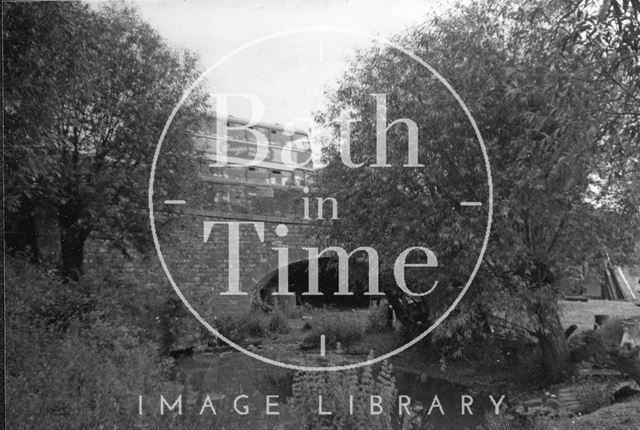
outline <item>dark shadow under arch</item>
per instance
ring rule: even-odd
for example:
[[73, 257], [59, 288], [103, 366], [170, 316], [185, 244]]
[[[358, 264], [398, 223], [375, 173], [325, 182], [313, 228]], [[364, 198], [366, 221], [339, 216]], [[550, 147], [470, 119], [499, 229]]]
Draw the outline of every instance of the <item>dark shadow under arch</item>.
[[308, 290], [308, 260], [299, 260], [288, 265], [289, 291], [295, 294], [291, 296], [280, 296], [272, 294], [278, 290], [278, 276], [279, 268], [274, 269], [261, 278], [252, 290], [252, 305], [269, 312], [273, 310], [276, 306], [288, 302], [287, 306], [296, 306], [309, 305], [315, 307], [329, 306], [336, 307], [367, 307], [374, 297], [364, 295], [368, 287], [366, 275], [362, 276], [367, 264], [349, 261], [349, 288], [354, 294], [350, 296], [337, 296], [333, 294], [338, 291], [338, 271], [337, 258], [331, 257], [324, 257], [319, 259], [319, 273], [318, 279], [319, 291], [323, 294], [319, 296], [304, 295]]

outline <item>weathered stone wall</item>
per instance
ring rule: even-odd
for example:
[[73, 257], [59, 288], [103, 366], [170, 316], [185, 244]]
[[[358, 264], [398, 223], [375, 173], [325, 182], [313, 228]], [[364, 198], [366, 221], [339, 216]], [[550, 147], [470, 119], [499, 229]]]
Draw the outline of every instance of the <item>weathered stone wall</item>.
[[[200, 210], [172, 215], [170, 220], [159, 231], [159, 240], [166, 263], [178, 287], [199, 312], [211, 316], [219, 316], [249, 309], [251, 293], [254, 287], [269, 274], [277, 270], [279, 266], [278, 255], [273, 247], [289, 247], [289, 262], [301, 261], [307, 254], [300, 247], [314, 245], [310, 240], [309, 227], [304, 223], [291, 218], [242, 214], [232, 214]], [[240, 230], [240, 290], [248, 294], [241, 296], [220, 295], [229, 289], [229, 235], [227, 226], [220, 225], [213, 228], [207, 242], [204, 242], [204, 223], [208, 221], [228, 222], [232, 221], [264, 223], [264, 243], [260, 240], [253, 225], [241, 225]], [[276, 227], [281, 224], [287, 225], [288, 233], [285, 237], [278, 237], [275, 232]]]
[[[190, 198], [185, 206], [164, 207], [163, 202], [157, 202], [156, 225], [160, 246], [166, 264], [176, 284], [192, 306], [208, 321], [228, 315], [247, 312], [250, 308], [251, 294], [255, 286], [279, 268], [278, 255], [272, 247], [288, 247], [290, 263], [306, 258], [306, 253], [301, 248], [305, 246], [315, 246], [311, 228], [302, 218], [302, 198], [304, 194], [301, 189], [273, 186], [262, 186], [238, 183], [222, 183], [211, 180], [203, 180], [197, 196]], [[206, 243], [204, 239], [204, 222], [231, 222], [262, 223], [264, 227], [264, 243], [260, 240], [253, 225], [241, 225], [240, 230], [240, 291], [247, 294], [240, 296], [220, 295], [229, 290], [229, 231], [227, 225], [218, 225], [213, 228]], [[156, 255], [147, 256], [147, 264], [132, 264], [127, 270], [145, 272], [138, 274], [144, 282], [153, 282], [171, 289]], [[288, 233], [283, 237], [276, 236], [276, 227], [282, 224], [287, 227]]]

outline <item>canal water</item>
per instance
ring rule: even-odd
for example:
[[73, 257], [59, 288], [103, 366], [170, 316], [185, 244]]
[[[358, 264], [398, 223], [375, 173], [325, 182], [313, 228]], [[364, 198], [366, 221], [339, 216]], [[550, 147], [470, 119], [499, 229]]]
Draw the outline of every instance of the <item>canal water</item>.
[[[238, 429], [279, 429], [292, 428], [295, 413], [287, 405], [288, 398], [291, 394], [291, 388], [294, 372], [263, 363], [236, 351], [229, 351], [221, 353], [205, 353], [183, 358], [176, 362], [174, 378], [184, 386], [183, 399], [186, 412], [196, 413], [200, 410], [207, 395], [211, 398], [217, 414], [215, 428]], [[422, 417], [424, 428], [438, 430], [474, 430], [483, 424], [485, 412], [493, 409], [487, 393], [470, 391], [468, 388], [435, 378], [427, 378], [408, 372], [394, 371], [398, 394], [410, 396], [412, 406], [416, 406]], [[473, 415], [461, 413], [461, 399], [463, 395], [473, 396], [473, 403], [471, 407]], [[433, 402], [436, 394], [445, 413], [444, 417], [438, 408], [433, 408], [431, 414], [427, 416], [427, 412]], [[266, 415], [267, 395], [272, 396], [270, 402], [277, 404], [270, 409], [280, 415]], [[238, 415], [233, 406], [234, 400], [240, 396], [236, 405], [242, 412], [247, 411], [247, 415]], [[208, 408], [205, 413], [211, 413]]]

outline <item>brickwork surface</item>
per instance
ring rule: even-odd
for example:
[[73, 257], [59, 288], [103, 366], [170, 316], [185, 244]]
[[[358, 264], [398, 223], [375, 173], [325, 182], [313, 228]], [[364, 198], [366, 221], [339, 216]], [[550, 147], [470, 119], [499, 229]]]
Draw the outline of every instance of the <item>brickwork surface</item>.
[[[203, 182], [203, 196], [196, 206], [159, 214], [159, 220], [156, 224], [161, 248], [166, 263], [177, 285], [188, 300], [205, 319], [244, 312], [250, 308], [251, 292], [258, 283], [279, 267], [278, 254], [274, 247], [285, 247], [289, 249], [289, 264], [305, 259], [307, 254], [301, 247], [316, 246], [312, 229], [302, 218], [302, 192], [298, 189], [273, 188], [212, 183]], [[260, 240], [253, 225], [241, 225], [240, 230], [240, 290], [248, 295], [238, 296], [219, 295], [229, 289], [229, 234], [227, 225], [218, 225], [213, 228], [206, 244], [204, 240], [204, 225], [206, 221], [223, 222], [234, 221], [264, 223], [264, 243]], [[159, 262], [148, 266], [144, 278], [167, 284], [166, 280], [153, 278], [165, 278]], [[275, 232], [279, 224], [287, 225], [288, 234], [279, 238]]]

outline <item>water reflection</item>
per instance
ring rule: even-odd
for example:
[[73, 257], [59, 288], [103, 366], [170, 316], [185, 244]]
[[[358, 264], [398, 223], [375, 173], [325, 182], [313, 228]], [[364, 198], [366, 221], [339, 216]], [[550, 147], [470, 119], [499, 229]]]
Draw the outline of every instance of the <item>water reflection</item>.
[[[193, 410], [199, 411], [206, 396], [210, 396], [216, 406], [216, 412], [225, 424], [225, 428], [259, 429], [264, 428], [285, 428], [286, 423], [293, 424], [293, 412], [287, 406], [287, 400], [291, 395], [294, 372], [263, 363], [235, 351], [222, 353], [207, 353], [181, 359], [176, 363], [175, 378], [185, 386], [185, 410], [191, 402]], [[484, 423], [484, 412], [494, 409], [486, 394], [470, 391], [464, 387], [434, 378], [425, 379], [415, 374], [401, 371], [394, 371], [398, 394], [410, 398], [412, 409], [422, 415], [423, 428], [450, 430], [475, 429]], [[463, 395], [469, 396], [465, 401], [472, 402], [462, 415], [461, 400]], [[272, 413], [276, 412], [280, 415], [268, 415], [267, 410]], [[237, 412], [248, 412], [245, 416]], [[345, 393], [346, 399], [349, 393]]]

